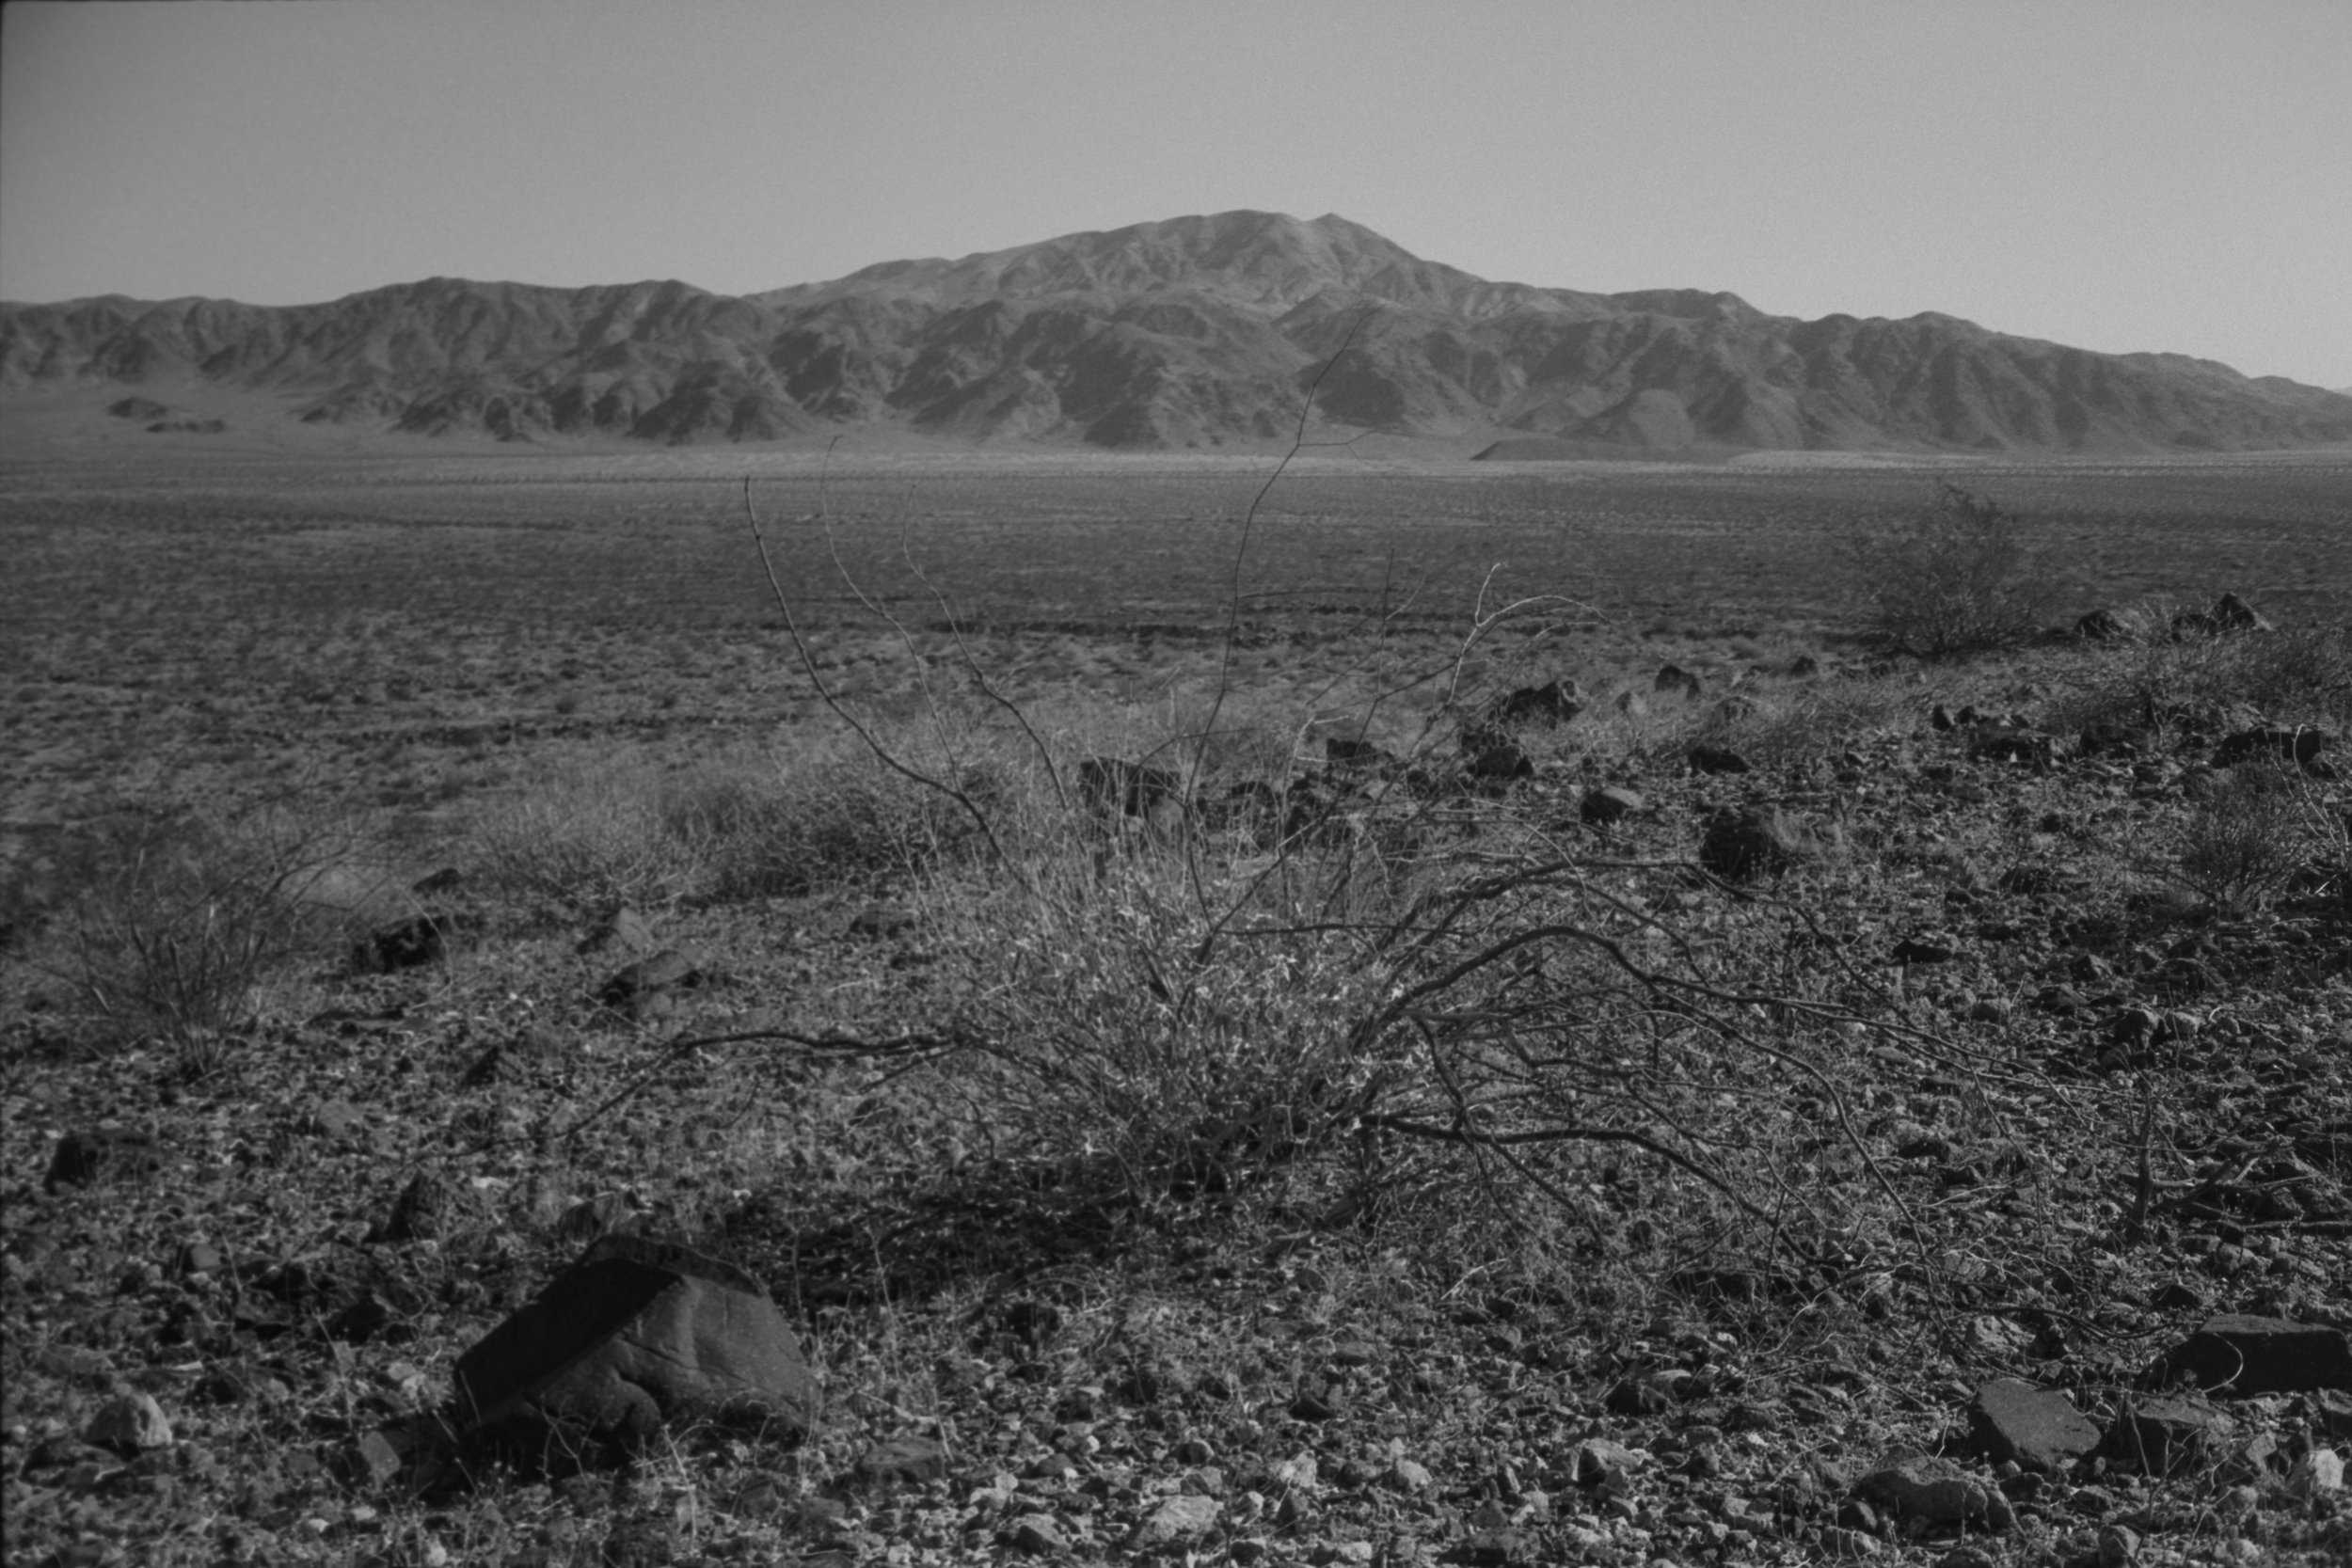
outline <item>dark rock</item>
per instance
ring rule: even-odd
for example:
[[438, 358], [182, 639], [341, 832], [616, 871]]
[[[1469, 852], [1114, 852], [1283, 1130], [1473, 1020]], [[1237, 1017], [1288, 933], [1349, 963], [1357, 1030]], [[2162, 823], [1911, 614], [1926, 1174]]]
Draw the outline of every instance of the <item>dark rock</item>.
[[698, 957], [685, 949], [666, 949], [623, 967], [604, 983], [596, 996], [607, 1006], [628, 1010], [645, 999], [670, 990], [698, 986], [707, 977]]
[[1627, 1378], [1614, 1385], [1605, 1396], [1604, 1406], [1611, 1414], [1629, 1418], [1657, 1414], [1665, 1410], [1671, 1402], [1664, 1391], [1652, 1383], [1645, 1380]]
[[1501, 700], [1492, 711], [1495, 721], [1506, 724], [1529, 722], [1565, 723], [1577, 718], [1583, 709], [1582, 692], [1574, 681], [1556, 680], [1542, 686], [1518, 689]]
[[1691, 747], [1686, 753], [1687, 762], [1693, 772], [1704, 775], [1737, 775], [1753, 771], [1750, 762], [1737, 752], [1721, 746], [1702, 743]]
[[428, 965], [444, 959], [469, 922], [453, 913], [426, 913], [374, 932], [353, 944], [349, 967], [360, 974], [391, 973]]
[[1397, 759], [1378, 745], [1365, 740], [1330, 736], [1325, 739], [1326, 766], [1334, 770], [1374, 770], [1394, 766]]
[[2234, 593], [2224, 593], [2207, 613], [2209, 620], [2223, 632], [2271, 632], [2274, 628], [2272, 624]]
[[387, 1218], [373, 1231], [371, 1239], [381, 1243], [401, 1243], [439, 1238], [454, 1204], [454, 1196], [446, 1182], [431, 1172], [420, 1172], [403, 1188]]
[[1297, 1419], [1313, 1422], [1325, 1422], [1336, 1418], [1341, 1413], [1341, 1405], [1328, 1390], [1315, 1386], [1306, 1386], [1299, 1389], [1290, 1406], [1290, 1414]]
[[2163, 1476], [2217, 1456], [2222, 1443], [2234, 1428], [2229, 1417], [2200, 1396], [2165, 1396], [2142, 1400], [2127, 1406], [2123, 1414], [2106, 1432], [2099, 1452], [2121, 1468]]
[[393, 1307], [373, 1291], [362, 1291], [326, 1317], [320, 1326], [329, 1341], [351, 1344], [365, 1344], [379, 1338], [395, 1322], [397, 1315]]
[[53, 1193], [62, 1186], [87, 1184], [98, 1180], [151, 1175], [161, 1168], [160, 1146], [153, 1132], [142, 1129], [101, 1129], [71, 1132], [58, 1139], [45, 1179], [45, 1188]]
[[1612, 785], [1592, 790], [1583, 797], [1579, 807], [1580, 819], [1588, 824], [1600, 825], [1613, 824], [1645, 809], [1645, 801], [1640, 793], [1625, 786]]
[[861, 1486], [878, 1488], [924, 1484], [944, 1479], [948, 1473], [948, 1456], [945, 1446], [935, 1439], [914, 1434], [882, 1441], [866, 1449], [851, 1469], [851, 1481]]
[[2207, 1321], [2158, 1364], [2157, 1376], [2166, 1383], [2186, 1375], [2203, 1389], [2239, 1397], [2328, 1389], [2352, 1392], [2352, 1340], [2339, 1328], [2257, 1316], [2223, 1315]]
[[807, 1435], [818, 1415], [818, 1391], [799, 1342], [758, 1280], [734, 1267], [680, 1246], [628, 1235], [607, 1235], [548, 1283], [532, 1301], [464, 1354], [454, 1369], [455, 1406], [469, 1432], [547, 1463], [587, 1463], [639, 1447], [665, 1428], [701, 1421], [760, 1425], [796, 1441]]
[[919, 918], [914, 911], [904, 906], [882, 903], [875, 903], [861, 909], [849, 925], [849, 934], [869, 940], [890, 940], [908, 934], [919, 925]]
[[2264, 725], [2235, 732], [2223, 738], [2215, 749], [2213, 760], [2216, 767], [2231, 767], [2244, 762], [2270, 758], [2309, 770], [2323, 753], [2334, 746], [2338, 737], [2330, 731], [2309, 725], [2290, 727]]
[[1973, 760], [2033, 764], [2045, 767], [2055, 760], [2058, 751], [2058, 737], [2047, 733], [2013, 724], [1994, 722], [1977, 726], [1971, 733], [1968, 749]]
[[2076, 1409], [2065, 1392], [2040, 1387], [2017, 1379], [1996, 1379], [1980, 1386], [1968, 1410], [1971, 1436], [1979, 1451], [1995, 1463], [2012, 1461], [2031, 1471], [2063, 1474], [2075, 1461], [2098, 1448], [2100, 1430]]
[[1095, 756], [1080, 761], [1076, 773], [1081, 800], [1098, 816], [1122, 816], [1148, 819], [1156, 815], [1158, 808], [1172, 806], [1180, 812], [1189, 807], [1181, 776], [1173, 770], [1119, 758]]
[[1776, 806], [1720, 809], [1710, 819], [1699, 849], [1699, 862], [1709, 871], [1730, 881], [1784, 872], [1818, 857], [1823, 848], [1820, 835], [1807, 825]]
[[639, 1212], [635, 1204], [626, 1194], [608, 1192], [580, 1201], [564, 1211], [556, 1223], [555, 1229], [558, 1240], [583, 1245], [606, 1234], [626, 1228], [633, 1225]]
[[2083, 756], [2137, 756], [2153, 750], [2154, 740], [2150, 732], [2114, 721], [2099, 721], [2086, 725], [2079, 736], [2079, 751]]
[[1465, 738], [1465, 771], [1471, 779], [1491, 783], [1518, 781], [1532, 778], [1534, 772], [1533, 760], [1517, 742], [1506, 736], [1489, 735]]

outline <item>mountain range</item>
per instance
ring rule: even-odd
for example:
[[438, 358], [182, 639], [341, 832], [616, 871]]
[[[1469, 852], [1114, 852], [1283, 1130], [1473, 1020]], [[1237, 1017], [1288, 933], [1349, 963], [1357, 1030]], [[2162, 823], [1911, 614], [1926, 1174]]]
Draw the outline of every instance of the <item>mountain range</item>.
[[1947, 315], [1806, 320], [1766, 314], [1730, 293], [1664, 289], [1605, 294], [1486, 280], [1417, 256], [1348, 219], [1232, 212], [1079, 234], [961, 259], [885, 261], [832, 281], [730, 297], [672, 280], [572, 289], [432, 277], [300, 308], [106, 296], [49, 305], [0, 305], [0, 390], [123, 385], [159, 396], [195, 383], [277, 395], [297, 420], [525, 440], [591, 434], [668, 443], [749, 441], [886, 425], [946, 437], [1158, 450], [1286, 441], [1311, 386], [1317, 427], [1486, 441], [1495, 456], [1740, 449], [2127, 452], [2248, 450], [2352, 441], [2352, 397], [2175, 354], [2106, 355], [1999, 333]]

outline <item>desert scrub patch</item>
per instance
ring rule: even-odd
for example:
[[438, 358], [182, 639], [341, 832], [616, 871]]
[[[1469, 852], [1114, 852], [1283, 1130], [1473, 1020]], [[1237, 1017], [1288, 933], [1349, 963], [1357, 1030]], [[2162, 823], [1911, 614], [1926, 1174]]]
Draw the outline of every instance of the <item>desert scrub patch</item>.
[[1865, 609], [1867, 628], [1891, 650], [1933, 661], [1973, 656], [2022, 645], [2041, 630], [2058, 601], [2058, 561], [2024, 517], [1986, 497], [1946, 482], [1931, 505], [1895, 521], [1858, 528], [1848, 538], [1849, 569]]
[[2228, 771], [2206, 799], [2193, 805], [2176, 829], [2163, 870], [2174, 880], [2222, 911], [2234, 912], [2260, 906], [2287, 886], [2305, 867], [2318, 863], [2328, 847], [2329, 814], [2313, 782], [2291, 765], [2263, 760]]
[[262, 988], [304, 961], [337, 950], [358, 925], [400, 904], [399, 883], [366, 830], [353, 820], [280, 807], [229, 814], [123, 814], [79, 836], [66, 850], [74, 892], [48, 915], [28, 954], [33, 965], [64, 985], [75, 1008], [111, 1045], [158, 1037], [189, 1058], [205, 1058], [220, 1031], [248, 1021]]

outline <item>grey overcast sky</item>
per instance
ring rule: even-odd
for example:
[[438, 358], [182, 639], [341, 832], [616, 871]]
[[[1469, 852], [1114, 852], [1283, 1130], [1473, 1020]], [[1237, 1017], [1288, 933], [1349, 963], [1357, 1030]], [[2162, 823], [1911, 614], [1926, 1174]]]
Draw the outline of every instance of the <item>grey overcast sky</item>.
[[0, 297], [33, 302], [108, 293], [301, 303], [434, 275], [574, 285], [671, 277], [729, 293], [831, 277], [880, 260], [995, 249], [1073, 231], [1231, 208], [1342, 214], [1429, 258], [1492, 278], [1603, 291], [1670, 286], [1730, 290], [1779, 314], [1953, 312], [1998, 329], [2107, 351], [2172, 350], [2329, 387], [2352, 386], [2352, 0], [410, 0], [401, 4], [18, 4], [0, 14]]

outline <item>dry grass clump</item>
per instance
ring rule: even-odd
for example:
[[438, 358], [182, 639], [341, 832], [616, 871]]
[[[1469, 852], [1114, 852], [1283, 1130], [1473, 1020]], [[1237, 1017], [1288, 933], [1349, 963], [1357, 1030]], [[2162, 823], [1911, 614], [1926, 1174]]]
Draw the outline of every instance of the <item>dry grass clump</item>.
[[[2065, 722], [2075, 728], [2101, 721], [2170, 729], [2184, 721], [2256, 715], [2277, 723], [2352, 724], [2352, 623], [2281, 628], [2271, 632], [2173, 637], [2166, 628], [2079, 666], [2071, 690], [2057, 706]], [[2128, 613], [2136, 624], [2169, 628], [2167, 604], [2153, 601]]]

